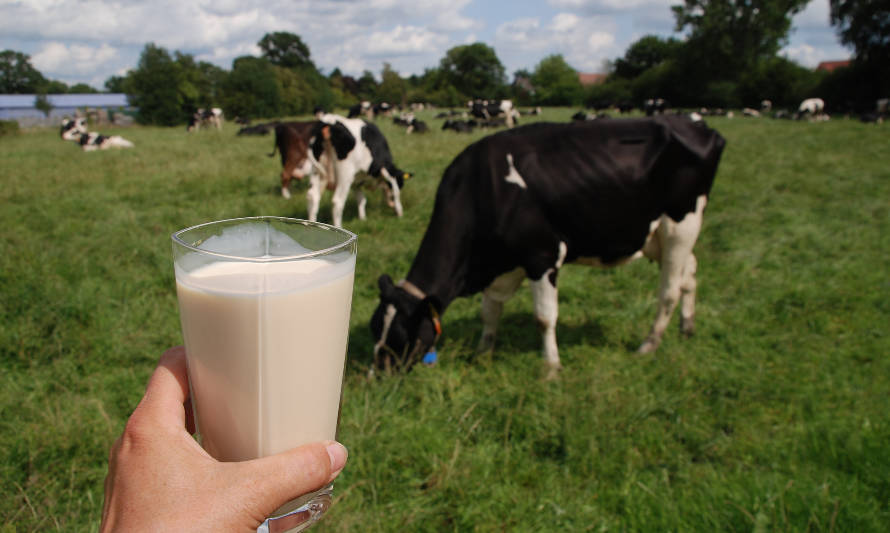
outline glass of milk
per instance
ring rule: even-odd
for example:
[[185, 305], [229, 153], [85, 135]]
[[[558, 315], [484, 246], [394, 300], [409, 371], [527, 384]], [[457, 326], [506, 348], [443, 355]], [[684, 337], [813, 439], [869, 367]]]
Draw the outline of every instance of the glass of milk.
[[[183, 336], [187, 354], [191, 398], [200, 442], [207, 452], [220, 461], [242, 461], [271, 455], [306, 443], [336, 439], [347, 342], [356, 255], [356, 235], [334, 226], [294, 219], [264, 216], [210, 222], [178, 231], [172, 235], [176, 283]], [[331, 484], [323, 489], [282, 506], [257, 530], [262, 533], [301, 531], [319, 519], [331, 504]]]

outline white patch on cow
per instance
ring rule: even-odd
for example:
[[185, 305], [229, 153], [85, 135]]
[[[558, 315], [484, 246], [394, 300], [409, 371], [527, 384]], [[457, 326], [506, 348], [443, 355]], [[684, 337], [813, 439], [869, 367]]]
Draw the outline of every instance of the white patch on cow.
[[383, 326], [380, 339], [375, 343], [374, 352], [375, 357], [377, 356], [379, 351], [384, 345], [397, 312], [395, 307], [393, 304], [389, 304], [386, 309], [383, 321]]
[[513, 158], [512, 154], [507, 154], [506, 159], [508, 163], [508, 173], [504, 180], [509, 183], [513, 183], [524, 189], [528, 189], [526, 183], [516, 169], [514, 165]]
[[566, 243], [561, 241], [559, 244], [558, 259], [556, 265], [556, 269], [562, 268], [567, 252], [567, 247]]
[[556, 339], [556, 325], [558, 317], [558, 291], [556, 286], [550, 282], [550, 278], [555, 269], [548, 269], [539, 280], [531, 280], [530, 285], [534, 302], [535, 316], [541, 331], [543, 347], [543, 355], [551, 370], [551, 377], [561, 366]]
[[480, 353], [493, 349], [499, 319], [503, 309], [503, 304], [510, 299], [527, 275], [523, 268], [519, 267], [498, 277], [483, 291], [481, 315], [483, 326], [482, 334], [477, 349]]

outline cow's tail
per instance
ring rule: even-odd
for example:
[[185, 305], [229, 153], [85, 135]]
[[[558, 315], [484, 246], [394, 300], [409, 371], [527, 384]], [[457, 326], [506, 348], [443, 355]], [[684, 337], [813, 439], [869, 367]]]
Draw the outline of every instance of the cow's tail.
[[277, 133], [274, 142], [273, 146], [273, 150], [272, 152], [267, 154], [268, 157], [274, 157], [278, 148], [278, 140]]

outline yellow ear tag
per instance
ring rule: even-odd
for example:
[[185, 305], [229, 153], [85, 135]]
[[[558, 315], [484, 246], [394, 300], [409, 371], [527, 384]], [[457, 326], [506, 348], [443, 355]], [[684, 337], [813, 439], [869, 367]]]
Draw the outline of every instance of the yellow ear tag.
[[406, 180], [411, 179], [412, 175], [409, 173], [404, 173], [403, 175], [403, 179]]

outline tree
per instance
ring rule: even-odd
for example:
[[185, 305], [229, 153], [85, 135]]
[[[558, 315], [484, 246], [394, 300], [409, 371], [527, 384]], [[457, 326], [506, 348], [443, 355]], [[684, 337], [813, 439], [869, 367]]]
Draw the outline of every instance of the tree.
[[890, 4], [885, 0], [830, 0], [830, 16], [831, 24], [836, 27], [842, 42], [847, 45], [854, 47], [857, 59], [868, 61], [873, 60], [890, 61]]
[[47, 82], [43, 75], [30, 64], [30, 57], [20, 52], [7, 49], [0, 53], [0, 94], [25, 94], [38, 93]]
[[530, 80], [536, 91], [536, 102], [544, 105], [563, 106], [574, 105], [580, 103], [583, 91], [577, 71], [567, 64], [562, 55], [556, 54], [542, 59], [535, 68]]
[[676, 22], [676, 31], [690, 30], [689, 37], [683, 50], [687, 65], [694, 65], [702, 78], [714, 80], [732, 80], [741, 72], [752, 67], [760, 60], [773, 57], [787, 40], [787, 35], [791, 25], [791, 17], [805, 7], [809, 0], [684, 0], [683, 4], [672, 7]]
[[265, 34], [261, 40], [257, 43], [262, 51], [262, 56], [272, 64], [280, 67], [300, 69], [308, 67], [316, 69], [310, 57], [310, 50], [298, 35], [288, 32], [275, 32]]
[[497, 98], [506, 95], [506, 77], [504, 67], [498, 58], [493, 48], [481, 42], [472, 44], [456, 46], [447, 51], [445, 56], [440, 63], [440, 68], [445, 82], [455, 88], [467, 98]]
[[95, 94], [99, 92], [98, 90], [89, 85], [85, 83], [78, 83], [73, 85], [68, 88], [67, 92], [74, 94]]
[[232, 69], [225, 81], [222, 88], [222, 102], [226, 113], [232, 116], [248, 117], [252, 118], [277, 116], [282, 108], [281, 93], [274, 66], [267, 59], [250, 56], [242, 56], [234, 60]]
[[107, 92], [112, 93], [127, 93], [128, 91], [126, 86], [126, 82], [127, 78], [124, 76], [113, 75], [105, 81], [104, 86]]
[[856, 49], [855, 67], [863, 77], [871, 78], [870, 88], [868, 98], [885, 97], [890, 90], [890, 4], [885, 0], [830, 0], [830, 22], [836, 29], [843, 43]]
[[613, 67], [613, 74], [617, 77], [627, 79], [635, 78], [647, 70], [675, 57], [678, 51], [682, 46], [681, 42], [673, 38], [665, 39], [652, 35], [646, 35], [630, 45], [622, 58], [615, 60]]
[[377, 96], [380, 100], [394, 104], [402, 105], [405, 104], [407, 90], [405, 80], [393, 69], [389, 63], [384, 62], [381, 74], [381, 83], [377, 91]]
[[184, 99], [179, 90], [181, 68], [173, 59], [165, 48], [149, 43], [143, 48], [137, 68], [128, 73], [128, 84], [131, 104], [139, 109], [137, 118], [142, 123], [172, 126], [183, 122], [186, 113], [183, 109]]
[[53, 107], [49, 101], [46, 93], [41, 93], [36, 95], [35, 100], [34, 107], [44, 113], [45, 117], [49, 117]]

